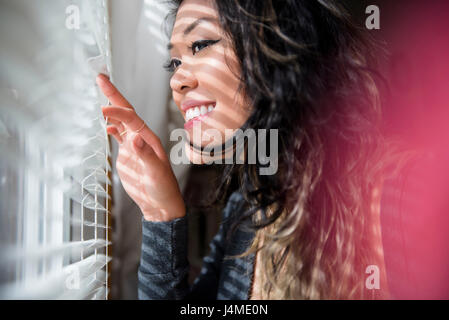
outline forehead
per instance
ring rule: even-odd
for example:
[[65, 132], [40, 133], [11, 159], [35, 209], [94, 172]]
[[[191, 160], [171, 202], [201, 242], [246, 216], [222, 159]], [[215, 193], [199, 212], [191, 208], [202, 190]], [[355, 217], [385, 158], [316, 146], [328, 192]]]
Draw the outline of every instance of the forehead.
[[175, 22], [173, 30], [173, 36], [183, 33], [188, 26], [197, 20], [201, 18], [218, 19], [218, 15], [212, 0], [184, 0], [180, 6], [177, 13]]

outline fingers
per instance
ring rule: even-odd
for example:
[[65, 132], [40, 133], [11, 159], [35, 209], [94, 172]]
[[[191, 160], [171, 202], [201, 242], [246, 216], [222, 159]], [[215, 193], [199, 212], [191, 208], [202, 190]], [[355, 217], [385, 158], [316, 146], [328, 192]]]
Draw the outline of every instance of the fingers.
[[121, 122], [126, 125], [132, 130], [138, 130], [144, 121], [138, 117], [134, 110], [129, 108], [116, 106], [103, 106], [102, 109], [103, 115], [108, 118], [108, 121], [116, 121]]
[[153, 131], [146, 126], [143, 121], [136, 113], [134, 109], [116, 106], [106, 106], [102, 107], [103, 115], [108, 118], [108, 121], [117, 121], [121, 122], [126, 125], [129, 130], [139, 132], [139, 134], [148, 145], [154, 150], [161, 160], [167, 160], [167, 157], [161, 143], [159, 138], [155, 135]]
[[119, 132], [123, 132], [125, 129], [123, 124], [122, 123], [122, 122], [109, 118], [108, 118], [107, 122], [112, 124], [116, 126]]
[[114, 105], [120, 106], [133, 109], [132, 108], [131, 104], [127, 101], [117, 89], [109, 80], [109, 79], [106, 75], [102, 74], [101, 74], [97, 76], [96, 81], [98, 85], [102, 91], [104, 95], [108, 98], [110, 102]]
[[123, 140], [121, 136], [120, 137], [120, 133], [116, 126], [111, 125], [107, 127], [107, 133], [113, 136], [119, 144], [122, 144], [123, 142]]

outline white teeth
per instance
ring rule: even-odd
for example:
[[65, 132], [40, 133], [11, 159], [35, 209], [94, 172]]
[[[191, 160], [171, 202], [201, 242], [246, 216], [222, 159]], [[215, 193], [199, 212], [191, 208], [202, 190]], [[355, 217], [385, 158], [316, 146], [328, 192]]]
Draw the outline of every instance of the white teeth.
[[216, 107], [212, 104], [207, 106], [206, 105], [202, 105], [197, 107], [189, 108], [186, 112], [186, 122], [187, 122], [196, 117], [206, 114], [211, 111]]

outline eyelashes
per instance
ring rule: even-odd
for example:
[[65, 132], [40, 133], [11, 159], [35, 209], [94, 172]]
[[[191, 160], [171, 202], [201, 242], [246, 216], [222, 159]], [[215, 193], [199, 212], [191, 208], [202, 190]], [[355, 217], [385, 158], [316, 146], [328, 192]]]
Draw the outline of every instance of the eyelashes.
[[168, 61], [167, 61], [163, 66], [164, 69], [169, 72], [174, 72], [177, 67], [181, 64], [181, 61], [177, 59], [172, 59]]
[[194, 55], [200, 51], [205, 48], [213, 45], [220, 41], [222, 39], [217, 39], [219, 40], [201, 40], [193, 42], [188, 48], [191, 50], [193, 55]]
[[[219, 42], [222, 39], [218, 39], [216, 40], [200, 40], [192, 42], [192, 44], [187, 48], [192, 51], [192, 55], [194, 55], [202, 50]], [[169, 72], [174, 72], [179, 65], [181, 65], [181, 60], [175, 58], [168, 61], [163, 65], [164, 69], [168, 71]]]

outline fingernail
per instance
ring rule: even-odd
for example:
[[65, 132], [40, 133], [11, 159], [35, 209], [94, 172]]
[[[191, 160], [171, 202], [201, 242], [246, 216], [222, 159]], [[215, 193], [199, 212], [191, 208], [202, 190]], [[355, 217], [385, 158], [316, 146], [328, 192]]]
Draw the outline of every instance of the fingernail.
[[97, 82], [98, 84], [102, 84], [106, 82], [106, 80], [110, 80], [109, 79], [106, 75], [102, 74], [99, 74], [97, 77]]

